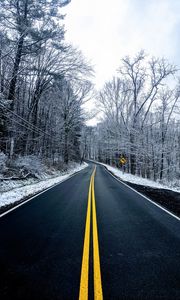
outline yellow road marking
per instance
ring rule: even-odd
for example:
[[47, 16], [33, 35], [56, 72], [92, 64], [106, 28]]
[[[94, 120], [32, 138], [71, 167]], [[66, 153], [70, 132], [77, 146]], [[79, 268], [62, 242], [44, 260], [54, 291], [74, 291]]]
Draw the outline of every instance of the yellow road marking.
[[[101, 300], [103, 299], [102, 286], [101, 278], [100, 261], [99, 250], [98, 237], [97, 222], [96, 211], [95, 196], [94, 187], [94, 183], [95, 171], [94, 174], [92, 182], [92, 205], [93, 223], [93, 252], [94, 270], [94, 299], [97, 300]], [[95, 170], [96, 172], [96, 169]]]
[[92, 179], [92, 175], [91, 177], [89, 189], [88, 198], [88, 203], [86, 221], [85, 234], [84, 243], [83, 254], [81, 272], [80, 287], [79, 300], [87, 300], [88, 298], [88, 286], [89, 268], [89, 253], [90, 235], [90, 225], [91, 207], [91, 193]]
[[100, 263], [99, 253], [98, 236], [97, 226], [96, 211], [95, 199], [94, 184], [94, 179], [96, 170], [96, 166], [91, 176], [88, 195], [88, 203], [86, 220], [85, 233], [84, 241], [83, 254], [81, 272], [80, 287], [79, 296], [79, 300], [88, 300], [88, 285], [89, 273], [89, 269], [90, 235], [91, 213], [91, 203], [92, 201], [93, 227], [93, 251], [94, 273], [94, 299], [97, 300], [101, 300], [103, 299], [102, 288], [101, 278]]

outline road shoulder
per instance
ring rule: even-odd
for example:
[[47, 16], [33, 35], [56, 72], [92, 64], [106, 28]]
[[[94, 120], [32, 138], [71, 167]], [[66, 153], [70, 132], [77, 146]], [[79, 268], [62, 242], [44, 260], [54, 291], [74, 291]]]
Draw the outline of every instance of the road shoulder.
[[30, 185], [26, 185], [8, 192], [0, 193], [0, 217], [1, 217], [11, 211], [24, 204], [33, 199], [37, 196], [43, 193], [61, 183], [69, 179], [73, 176], [74, 176], [83, 170], [87, 167], [88, 167], [88, 164], [84, 163], [84, 164], [74, 169], [67, 174], [46, 180], [43, 180], [38, 183], [37, 183]]

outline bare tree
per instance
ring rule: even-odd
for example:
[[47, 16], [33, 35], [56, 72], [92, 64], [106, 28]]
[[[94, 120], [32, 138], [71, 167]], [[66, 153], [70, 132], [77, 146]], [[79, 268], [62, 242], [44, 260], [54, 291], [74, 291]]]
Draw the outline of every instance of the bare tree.
[[[102, 126], [98, 125], [98, 138], [100, 141], [98, 148], [98, 159], [103, 160], [111, 164], [115, 164], [119, 167], [119, 156], [125, 156], [127, 160], [126, 169], [128, 172], [149, 178], [158, 179], [167, 178], [167, 171], [173, 165], [175, 165], [173, 161], [176, 154], [171, 155], [174, 143], [170, 133], [171, 132], [173, 137], [175, 134], [170, 125], [173, 121], [175, 129], [177, 120], [174, 120], [174, 113], [178, 108], [177, 104], [179, 100], [179, 88], [170, 90], [167, 85], [169, 77], [175, 74], [177, 70], [164, 59], [149, 58], [141, 51], [135, 58], [125, 57], [118, 71], [120, 77], [115, 77], [104, 85], [103, 89], [99, 92], [98, 99], [103, 116]], [[176, 146], [179, 142], [176, 139]]]

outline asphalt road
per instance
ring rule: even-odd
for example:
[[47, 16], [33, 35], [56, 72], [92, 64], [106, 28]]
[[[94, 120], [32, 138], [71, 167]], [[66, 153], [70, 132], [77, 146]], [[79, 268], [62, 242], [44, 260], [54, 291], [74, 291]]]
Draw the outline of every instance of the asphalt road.
[[47, 300], [61, 299], [65, 300], [78, 299], [84, 300], [89, 299], [105, 300], [132, 299], [180, 299], [180, 221], [159, 208], [115, 179], [101, 166], [97, 165], [96, 172], [92, 176], [94, 165], [90, 163], [90, 166], [71, 178], [33, 199], [19, 208], [0, 218], [0, 299]]

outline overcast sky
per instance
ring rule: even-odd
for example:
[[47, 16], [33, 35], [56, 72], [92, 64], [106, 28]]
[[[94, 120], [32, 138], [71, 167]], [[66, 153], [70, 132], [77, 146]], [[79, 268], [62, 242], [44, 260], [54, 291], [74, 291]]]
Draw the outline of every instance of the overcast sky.
[[71, 0], [72, 2], [62, 10], [67, 14], [65, 19], [66, 35], [66, 40], [79, 47], [87, 58], [90, 60], [95, 67], [96, 75], [95, 82], [98, 88], [102, 86], [104, 82], [112, 77], [115, 73], [120, 63], [121, 58], [126, 55], [132, 55], [142, 49], [152, 55], [159, 56], [163, 56], [167, 58], [172, 62], [180, 66], [180, 0], [89, 0]]

